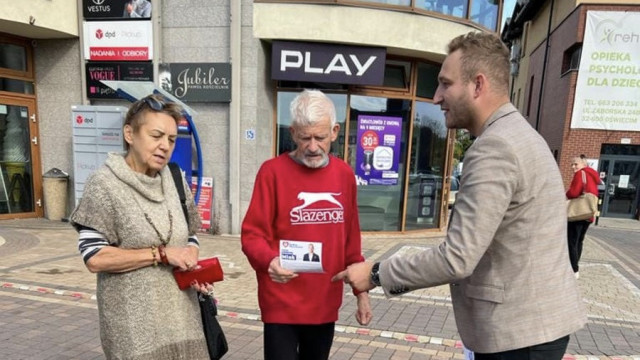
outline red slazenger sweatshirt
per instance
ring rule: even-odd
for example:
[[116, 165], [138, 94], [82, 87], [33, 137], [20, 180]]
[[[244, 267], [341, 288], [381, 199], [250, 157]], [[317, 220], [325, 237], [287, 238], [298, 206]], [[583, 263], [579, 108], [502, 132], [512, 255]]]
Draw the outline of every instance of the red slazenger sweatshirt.
[[[331, 282], [331, 277], [353, 263], [363, 261], [357, 204], [357, 193], [354, 173], [344, 161], [331, 155], [328, 166], [318, 169], [311, 169], [297, 163], [287, 153], [266, 161], [258, 172], [250, 205], [243, 221], [241, 239], [242, 249], [257, 274], [259, 303], [263, 323], [301, 324], [321, 324], [337, 321], [343, 295], [343, 282]], [[274, 283], [267, 274], [270, 261], [279, 255], [279, 240], [322, 242], [321, 260], [325, 273], [303, 273], [286, 284]]]

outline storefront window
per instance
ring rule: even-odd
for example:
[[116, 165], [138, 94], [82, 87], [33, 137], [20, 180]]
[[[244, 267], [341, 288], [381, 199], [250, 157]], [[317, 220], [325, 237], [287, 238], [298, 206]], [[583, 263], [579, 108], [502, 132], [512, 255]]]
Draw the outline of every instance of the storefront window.
[[[278, 149], [277, 153], [280, 154], [294, 150], [296, 146], [290, 134], [289, 128], [291, 124], [290, 105], [293, 100], [300, 91], [292, 92], [279, 91], [277, 97], [278, 104], [277, 117], [277, 143]], [[343, 94], [335, 94], [325, 93], [333, 102], [336, 108], [336, 123], [340, 124], [340, 129], [337, 141], [333, 142], [331, 146], [331, 154], [340, 158], [344, 158], [344, 142], [346, 111], [346, 106], [347, 96]]]
[[[331, 153], [337, 157], [345, 160], [353, 169], [358, 187], [358, 210], [362, 231], [386, 231], [391, 232], [440, 228], [447, 202], [443, 200], [443, 185], [446, 174], [447, 142], [448, 133], [440, 107], [430, 102], [435, 94], [440, 66], [436, 64], [403, 60], [387, 60], [384, 87], [291, 82], [278, 81], [277, 102], [277, 155], [294, 150], [295, 146], [289, 130], [291, 123], [289, 105], [302, 88], [320, 89], [332, 99], [336, 106], [337, 118], [340, 128], [337, 140], [332, 143]], [[417, 66], [417, 71], [412, 72], [412, 66]]]
[[417, 85], [417, 96], [422, 97], [429, 98], [433, 98], [438, 85], [438, 75], [440, 70], [440, 66], [424, 63], [418, 63], [418, 77], [416, 87]]
[[416, 108], [413, 126], [409, 171], [409, 180], [405, 229], [414, 230], [438, 227], [442, 202], [444, 167], [446, 152], [446, 145], [447, 131], [442, 113], [438, 106], [427, 102], [416, 102]]
[[[399, 153], [397, 166], [387, 166], [398, 174], [396, 179], [390, 178], [387, 184], [376, 184], [369, 179], [367, 186], [359, 180], [358, 193], [358, 204], [360, 219], [361, 231], [400, 231], [402, 224], [403, 193], [406, 155], [408, 132], [411, 108], [409, 100], [378, 97], [351, 95], [350, 111], [349, 134], [354, 135], [358, 134], [358, 124], [363, 119], [382, 119], [393, 120], [397, 119], [400, 123], [399, 136], [395, 147], [387, 146]], [[362, 147], [361, 139], [356, 139], [349, 147], [349, 161], [357, 176], [364, 173], [366, 165], [376, 167], [376, 158], [356, 161], [358, 146]], [[387, 129], [387, 136], [393, 135], [393, 130]], [[379, 139], [379, 144], [384, 140]]]

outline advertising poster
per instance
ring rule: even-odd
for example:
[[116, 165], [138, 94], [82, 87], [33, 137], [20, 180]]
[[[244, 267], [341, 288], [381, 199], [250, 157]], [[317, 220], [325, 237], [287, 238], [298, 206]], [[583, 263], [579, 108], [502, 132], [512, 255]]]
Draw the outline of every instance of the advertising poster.
[[153, 59], [153, 44], [152, 25], [151, 21], [85, 21], [83, 24], [84, 36], [84, 60], [103, 61], [144, 61]]
[[571, 128], [636, 131], [640, 130], [640, 12], [588, 11], [572, 115]]
[[[202, 226], [201, 231], [206, 232], [211, 228], [211, 223], [212, 217], [211, 210], [212, 206], [213, 190], [213, 179], [210, 177], [202, 177], [202, 186], [198, 203], [196, 204], [200, 215], [202, 220]], [[197, 188], [197, 177], [192, 177], [191, 190], [193, 196], [195, 197], [196, 192]]]
[[85, 65], [86, 70], [87, 88], [87, 97], [91, 99], [118, 99], [120, 98], [116, 91], [100, 82], [102, 80], [110, 80], [115, 81], [119, 80], [128, 81], [153, 81], [153, 64], [150, 62], [90, 62]]
[[109, 18], [113, 19], [117, 18], [126, 19], [150, 19], [152, 11], [152, 0], [83, 0], [83, 14], [85, 19], [105, 19]]
[[402, 126], [402, 118], [398, 117], [367, 115], [358, 115], [358, 123], [356, 158], [356, 166], [355, 171], [358, 185], [396, 185], [398, 182], [398, 170], [400, 146]]

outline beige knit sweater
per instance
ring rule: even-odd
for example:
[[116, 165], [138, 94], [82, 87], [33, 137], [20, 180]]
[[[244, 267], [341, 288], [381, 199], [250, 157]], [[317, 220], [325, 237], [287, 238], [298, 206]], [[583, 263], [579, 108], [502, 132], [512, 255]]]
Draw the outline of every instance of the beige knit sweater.
[[[155, 360], [196, 359], [209, 359], [202, 326], [197, 298], [193, 290], [179, 291], [171, 271], [171, 267], [160, 265], [156, 267], [150, 266], [124, 273], [97, 273], [97, 295], [102, 345], [107, 359]], [[167, 238], [169, 231], [169, 212], [172, 217], [172, 235], [167, 246], [186, 246], [189, 233], [194, 233], [200, 227], [200, 218], [185, 181], [185, 191], [188, 197], [190, 223], [188, 229], [182, 210], [177, 192], [169, 170], [167, 166], [154, 178], [135, 172], [125, 163], [123, 154], [111, 153], [103, 166], [92, 175], [86, 184], [83, 197], [70, 218], [72, 224], [90, 227], [104, 234], [111, 245], [123, 248], [144, 248], [161, 245], [161, 241], [153, 228], [145, 218], [144, 213], [148, 214], [163, 238]]]

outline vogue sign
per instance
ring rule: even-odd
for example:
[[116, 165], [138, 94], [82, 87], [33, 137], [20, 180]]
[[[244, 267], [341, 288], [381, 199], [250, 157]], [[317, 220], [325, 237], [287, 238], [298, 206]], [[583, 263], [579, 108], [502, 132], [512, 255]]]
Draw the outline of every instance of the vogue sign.
[[383, 48], [309, 43], [274, 41], [272, 48], [272, 79], [279, 80], [371, 85], [382, 85], [384, 78], [384, 69], [387, 51]]
[[105, 85], [99, 81], [105, 80], [144, 81], [153, 81], [153, 66], [152, 62], [90, 62], [86, 64], [87, 94], [87, 98], [114, 99], [120, 98], [116, 91]]
[[121, 60], [129, 61], [152, 60], [153, 56], [152, 39], [152, 25], [150, 21], [111, 21], [107, 22], [98, 21], [94, 22], [84, 22], [84, 56], [86, 60], [108, 61]]

